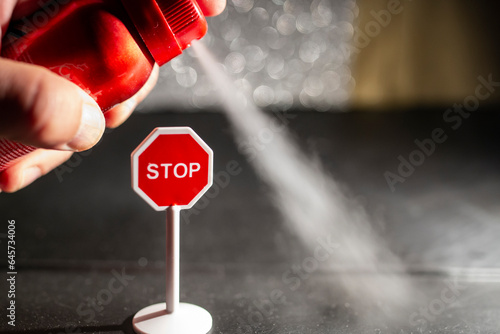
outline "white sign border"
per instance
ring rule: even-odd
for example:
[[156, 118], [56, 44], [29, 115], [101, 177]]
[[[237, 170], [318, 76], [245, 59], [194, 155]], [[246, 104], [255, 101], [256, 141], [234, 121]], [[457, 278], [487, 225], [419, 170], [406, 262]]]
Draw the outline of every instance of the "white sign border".
[[189, 127], [158, 127], [151, 132], [131, 154], [132, 172], [132, 187], [136, 193], [140, 196], [152, 207], [157, 211], [165, 211], [170, 206], [158, 206], [138, 185], [138, 163], [139, 157], [150, 145], [153, 141], [161, 135], [178, 134], [189, 134], [205, 151], [209, 156], [208, 176], [207, 185], [193, 198], [189, 204], [185, 205], [179, 205], [179, 209], [189, 209], [196, 203], [213, 184], [213, 150], [198, 136], [194, 130]]

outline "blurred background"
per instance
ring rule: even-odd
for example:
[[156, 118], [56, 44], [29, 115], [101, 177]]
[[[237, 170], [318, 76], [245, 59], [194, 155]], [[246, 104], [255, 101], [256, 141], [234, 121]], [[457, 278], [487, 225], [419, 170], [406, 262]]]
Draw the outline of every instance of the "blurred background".
[[[67, 326], [74, 325], [84, 333], [131, 333], [131, 318], [140, 308], [164, 300], [164, 212], [154, 212], [130, 187], [130, 154], [156, 126], [191, 126], [215, 152], [214, 173], [226, 172], [228, 164], [236, 162], [241, 170], [200, 200], [200, 205], [184, 213], [181, 238], [181, 300], [204, 306], [214, 317], [214, 333], [390, 333], [497, 334], [500, 327], [500, 141], [499, 123], [500, 61], [498, 4], [472, 1], [421, 0], [230, 0], [223, 14], [209, 19], [209, 34], [202, 40], [237, 87], [276, 122], [287, 127], [311, 164], [319, 167], [325, 178], [333, 177], [342, 193], [366, 212], [373, 229], [402, 261], [405, 270], [396, 271], [426, 297], [410, 299], [410, 308], [399, 314], [396, 323], [377, 316], [362, 320], [371, 310], [354, 308], [354, 297], [341, 286], [341, 277], [374, 279], [371, 272], [349, 272], [330, 260], [301, 279], [294, 271], [312, 256], [272, 201], [276, 194], [268, 182], [264, 182], [237, 142], [238, 132], [223, 112], [216, 90], [191, 49], [161, 68], [158, 86], [126, 124], [107, 133], [103, 141], [90, 151], [75, 154], [71, 160], [31, 186], [15, 194], [0, 194], [1, 219], [16, 219], [18, 247], [19, 326], [5, 333], [68, 333]], [[413, 170], [391, 186], [385, 174], [400, 175], [401, 158], [407, 160], [421, 148], [415, 142], [431, 138], [435, 129], [442, 129], [446, 136]], [[113, 270], [135, 276], [132, 281], [101, 308], [95, 309], [91, 301], [101, 294], [114, 276]], [[475, 112], [449, 122], [443, 119], [447, 111], [468, 101]], [[269, 305], [270, 294], [277, 289], [285, 293], [286, 303]], [[287, 272], [301, 283], [296, 290], [282, 277]], [[453, 302], [442, 301], [443, 292], [455, 291]], [[278, 173], [288, 167], [277, 163]], [[0, 241], [7, 236], [5, 224]], [[313, 224], [304, 218], [305, 229]]]
[[[498, 35], [500, 24], [496, 16], [500, 5], [472, 2], [389, 0], [230, 0], [223, 15], [209, 19], [209, 32], [203, 41], [215, 55], [227, 73], [235, 80], [235, 85], [253, 99], [259, 107], [285, 110], [294, 107], [317, 111], [344, 111], [350, 108], [376, 109], [425, 105], [451, 105], [474, 93], [478, 75], [500, 77]], [[191, 50], [162, 67], [159, 86], [144, 105], [143, 109], [173, 105], [192, 110], [212, 106], [217, 102], [212, 87]], [[497, 91], [487, 102], [496, 103], [500, 96]]]

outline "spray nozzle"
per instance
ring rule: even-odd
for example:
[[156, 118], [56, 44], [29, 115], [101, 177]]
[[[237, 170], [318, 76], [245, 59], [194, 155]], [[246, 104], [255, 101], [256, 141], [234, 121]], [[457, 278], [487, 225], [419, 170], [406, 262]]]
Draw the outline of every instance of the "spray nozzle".
[[195, 1], [189, 0], [179, 0], [175, 1], [169, 0], [157, 0], [158, 4], [180, 47], [183, 49], [187, 48], [194, 39], [199, 39], [204, 36], [207, 30], [207, 26], [206, 21], [200, 9]]
[[154, 59], [161, 66], [183, 52], [182, 51], [190, 45], [193, 40], [202, 38], [205, 34], [207, 30], [207, 24], [203, 14], [195, 0], [121, 0], [140, 35]]

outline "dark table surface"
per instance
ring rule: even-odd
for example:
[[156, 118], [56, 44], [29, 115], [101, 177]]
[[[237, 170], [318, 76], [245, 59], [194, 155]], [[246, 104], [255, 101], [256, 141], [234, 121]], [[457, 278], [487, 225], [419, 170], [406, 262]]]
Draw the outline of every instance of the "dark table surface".
[[[414, 301], [409, 311], [393, 322], [379, 318], [368, 322], [362, 310], [354, 307], [338, 282], [341, 275], [363, 275], [370, 280], [370, 273], [340, 273], [326, 267], [309, 273], [294, 289], [282, 279], [283, 273], [309, 255], [283, 223], [281, 216], [268, 199], [269, 190], [238, 151], [227, 120], [220, 113], [163, 113], [134, 115], [124, 126], [109, 132], [100, 144], [89, 152], [77, 154], [63, 167], [16, 194], [0, 194], [0, 205], [2, 258], [6, 259], [6, 237], [8, 220], [16, 220], [16, 327], [6, 325], [7, 287], [2, 279], [0, 329], [6, 333], [132, 333], [131, 318], [141, 308], [164, 300], [165, 213], [153, 211], [130, 187], [130, 154], [155, 126], [191, 126], [215, 152], [214, 172], [225, 170], [229, 162], [236, 161], [242, 169], [202, 207], [182, 214], [181, 251], [181, 300], [199, 305], [210, 311], [214, 320], [214, 333], [500, 333], [500, 269], [500, 230], [500, 115], [492, 110], [475, 113], [455, 130], [441, 119], [446, 108], [426, 109], [398, 113], [298, 113], [289, 125], [303, 147], [321, 160], [328, 171], [381, 223], [388, 244], [410, 267], [406, 277], [426, 295], [423, 301]], [[399, 155], [407, 156], [416, 148], [414, 140], [428, 138], [436, 127], [444, 129], [448, 137], [404, 183], [398, 184], [392, 192], [383, 174], [397, 169]], [[452, 302], [438, 303], [451, 280], [459, 288]], [[275, 291], [282, 291], [284, 299], [274, 300]], [[7, 276], [7, 267], [2, 259], [3, 278]], [[426, 308], [432, 310], [430, 315], [424, 316]], [[412, 323], [420, 318], [420, 326]], [[99, 299], [102, 305], [92, 304]]]

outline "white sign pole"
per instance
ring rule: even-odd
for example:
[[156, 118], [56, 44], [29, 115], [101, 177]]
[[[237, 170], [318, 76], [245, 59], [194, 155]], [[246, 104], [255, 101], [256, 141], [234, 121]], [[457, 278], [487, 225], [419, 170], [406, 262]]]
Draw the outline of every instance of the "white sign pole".
[[163, 334], [167, 333], [178, 334], [205, 334], [209, 332], [212, 326], [212, 318], [209, 312], [199, 306], [187, 303], [179, 303], [180, 261], [180, 206], [169, 206], [166, 211], [166, 302], [152, 305], [143, 309], [136, 314], [133, 319], [133, 325], [136, 333], [147, 334]]
[[180, 286], [179, 287], [180, 267], [180, 208], [176, 206], [171, 206], [166, 209], [167, 214], [166, 225], [166, 310], [168, 314], [175, 313], [173, 312], [179, 308], [179, 296]]

